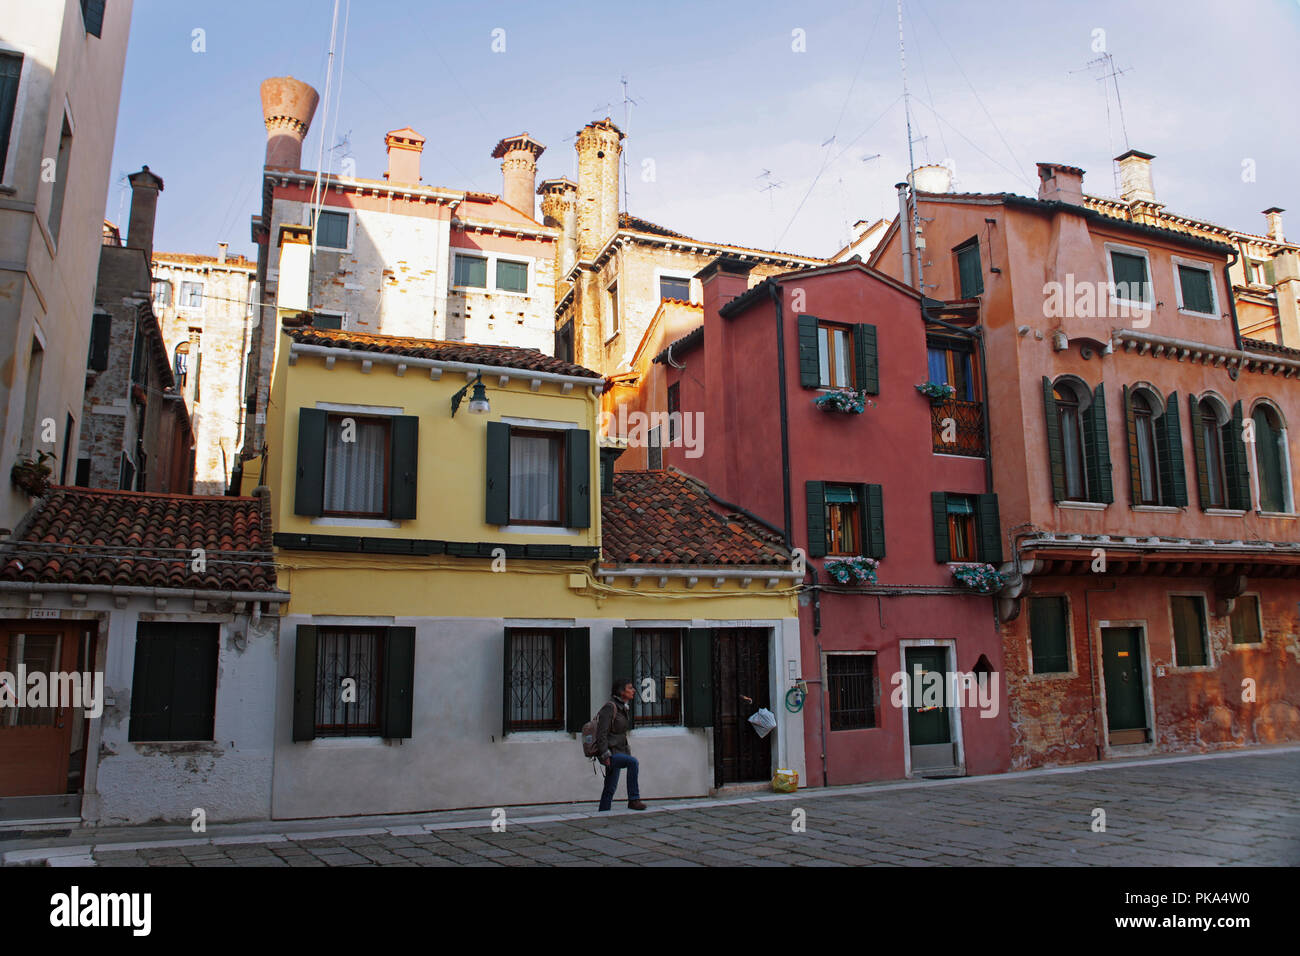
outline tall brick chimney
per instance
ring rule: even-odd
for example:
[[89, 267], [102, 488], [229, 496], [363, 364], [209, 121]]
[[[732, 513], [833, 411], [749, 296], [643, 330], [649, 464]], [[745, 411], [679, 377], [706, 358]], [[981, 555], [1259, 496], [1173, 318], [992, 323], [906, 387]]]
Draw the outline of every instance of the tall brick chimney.
[[617, 229], [619, 220], [619, 164], [624, 133], [607, 117], [588, 124], [577, 133], [575, 148], [578, 154], [577, 208], [576, 213], [578, 258], [585, 261], [591, 259]]
[[1270, 207], [1262, 212], [1266, 216], [1267, 228], [1267, 234], [1270, 239], [1279, 242], [1285, 242], [1282, 223], [1282, 214], [1285, 210], [1278, 207]]
[[146, 262], [152, 262], [153, 241], [156, 221], [156, 209], [158, 194], [164, 189], [163, 180], [155, 174], [145, 165], [142, 169], [128, 177], [132, 192], [127, 241], [127, 247], [144, 250]]
[[1040, 180], [1038, 199], [1045, 201], [1058, 201], [1078, 205], [1083, 205], [1083, 195], [1082, 184], [1085, 171], [1077, 167], [1054, 163], [1038, 163], [1037, 167]]
[[1120, 165], [1121, 188], [1121, 199], [1126, 202], [1141, 202], [1154, 203], [1155, 199], [1150, 166], [1154, 155], [1131, 149], [1114, 159]]
[[557, 282], [571, 270], [576, 260], [576, 240], [577, 232], [576, 219], [577, 185], [565, 177], [543, 181], [536, 191], [541, 197], [542, 221], [544, 225], [559, 229], [561, 233], [556, 256], [557, 273], [556, 278]]
[[261, 85], [261, 98], [268, 139], [264, 164], [269, 167], [301, 169], [302, 144], [310, 126], [319, 98], [314, 88], [291, 77], [278, 77], [265, 80]]
[[400, 183], [414, 185], [421, 183], [420, 166], [420, 158], [425, 140], [423, 136], [408, 126], [404, 128], [388, 132], [385, 137], [385, 143], [388, 160], [388, 168], [383, 177], [391, 183]]
[[534, 140], [526, 133], [502, 139], [492, 151], [492, 157], [502, 159], [503, 186], [502, 197], [506, 203], [530, 216], [534, 215], [536, 183], [536, 161], [545, 150], [545, 146]]

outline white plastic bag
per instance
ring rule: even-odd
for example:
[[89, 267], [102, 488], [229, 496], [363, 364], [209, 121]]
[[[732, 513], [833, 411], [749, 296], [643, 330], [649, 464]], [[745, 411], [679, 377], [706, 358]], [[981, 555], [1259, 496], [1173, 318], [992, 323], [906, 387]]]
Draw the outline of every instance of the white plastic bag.
[[749, 718], [749, 721], [760, 738], [764, 738], [776, 727], [777, 723], [775, 716], [771, 711], [765, 708], [761, 708]]

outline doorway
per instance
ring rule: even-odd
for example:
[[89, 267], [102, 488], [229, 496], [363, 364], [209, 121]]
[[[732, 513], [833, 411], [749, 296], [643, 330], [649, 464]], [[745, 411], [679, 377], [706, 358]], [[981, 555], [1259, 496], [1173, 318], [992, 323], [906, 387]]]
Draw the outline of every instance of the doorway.
[[[906, 702], [910, 753], [910, 765], [913, 773], [956, 768], [957, 759], [952, 722], [952, 711], [948, 697], [949, 680], [947, 670], [948, 648], [939, 646], [906, 647], [905, 660], [909, 698]], [[936, 699], [932, 688], [936, 687], [938, 691]]]
[[[28, 695], [36, 689], [29, 680], [25, 688], [18, 683], [33, 675], [42, 675], [43, 684], [52, 674], [75, 672], [83, 652], [80, 628], [63, 626], [60, 622], [14, 621], [0, 625], [0, 668], [10, 685], [11, 700], [24, 705], [0, 707], [0, 768], [0, 798], [68, 794], [74, 731], [79, 731], [83, 716], [82, 706], [58, 706], [58, 682], [46, 687], [44, 706], [31, 706]], [[82, 769], [77, 767], [73, 787], [79, 785]]]
[[760, 708], [770, 708], [769, 671], [769, 630], [761, 628], [716, 628], [713, 642], [715, 785], [770, 780], [772, 743], [778, 730], [774, 730], [765, 737], [760, 737], [748, 720]]
[[1147, 743], [1150, 738], [1143, 680], [1142, 629], [1135, 627], [1108, 627], [1102, 629], [1103, 677], [1106, 696], [1106, 714], [1108, 741], [1111, 746]]

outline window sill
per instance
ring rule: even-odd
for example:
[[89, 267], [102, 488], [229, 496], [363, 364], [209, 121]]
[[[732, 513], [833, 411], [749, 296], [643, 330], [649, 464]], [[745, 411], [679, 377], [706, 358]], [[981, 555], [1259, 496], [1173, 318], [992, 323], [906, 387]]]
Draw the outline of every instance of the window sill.
[[332, 527], [373, 528], [389, 528], [396, 529], [401, 527], [401, 522], [382, 519], [331, 517], [313, 517], [310, 522], [313, 526]]
[[1216, 670], [1216, 665], [1212, 664], [1180, 666], [1171, 664], [1167, 665], [1166, 676], [1177, 674], [1185, 674], [1206, 673], [1211, 672]]
[[475, 286], [465, 286], [453, 285], [451, 287], [451, 291], [464, 293], [469, 292], [479, 292], [486, 293], [490, 290], [485, 286], [481, 287]]
[[674, 737], [689, 736], [693, 729], [680, 725], [657, 725], [645, 726], [635, 725], [631, 732], [631, 739], [643, 739], [659, 737]]
[[1217, 321], [1221, 319], [1220, 314], [1210, 313], [1203, 313], [1179, 307], [1177, 311], [1179, 315], [1192, 318], [1216, 320]]
[[511, 731], [503, 736], [502, 743], [527, 743], [569, 741], [576, 738], [577, 734], [562, 730], [544, 731], [532, 730], [528, 731]]
[[310, 741], [302, 741], [314, 748], [329, 749], [355, 749], [384, 747], [387, 743], [386, 739], [377, 735], [375, 736], [328, 737], [317, 737]]
[[1226, 647], [1227, 651], [1240, 650], [1250, 650], [1263, 649], [1266, 643], [1262, 640], [1255, 642], [1229, 642]]
[[498, 526], [497, 530], [503, 533], [516, 534], [532, 534], [555, 535], [575, 537], [584, 537], [589, 529], [573, 529], [561, 527], [542, 525], [507, 525], [505, 526]]
[[1256, 511], [1257, 516], [1263, 517], [1293, 520], [1298, 516], [1295, 513], [1281, 512]]
[[1242, 517], [1248, 514], [1246, 510], [1227, 509], [1217, 508], [1204, 509], [1204, 514], [1218, 516]]
[[1076, 510], [1099, 511], [1103, 511], [1109, 506], [1107, 503], [1084, 501], [1076, 501], [1062, 500], [1055, 502], [1056, 507]]
[[1109, 302], [1111, 306], [1118, 306], [1126, 309], [1130, 311], [1137, 311], [1153, 313], [1154, 307], [1151, 303], [1125, 299], [1111, 298]]
[[1174, 514], [1180, 513], [1185, 509], [1180, 507], [1174, 506], [1140, 505], [1132, 505], [1131, 510], [1137, 512], [1151, 513]]
[[1068, 672], [1055, 672], [1031, 673], [1026, 677], [1031, 681], [1068, 680], [1078, 679], [1078, 671], [1070, 671]]

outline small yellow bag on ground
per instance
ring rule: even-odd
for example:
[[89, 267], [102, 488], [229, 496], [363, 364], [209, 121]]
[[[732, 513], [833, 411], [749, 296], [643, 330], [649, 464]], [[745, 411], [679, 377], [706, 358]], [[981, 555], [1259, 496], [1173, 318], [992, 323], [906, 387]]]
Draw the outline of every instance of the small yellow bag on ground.
[[797, 791], [798, 787], [798, 775], [797, 771], [782, 768], [777, 770], [772, 779], [772, 787], [775, 792], [788, 793], [793, 793]]

